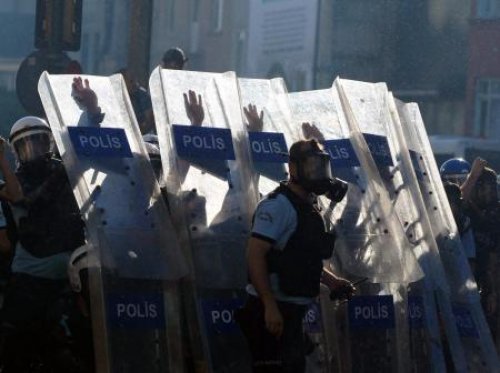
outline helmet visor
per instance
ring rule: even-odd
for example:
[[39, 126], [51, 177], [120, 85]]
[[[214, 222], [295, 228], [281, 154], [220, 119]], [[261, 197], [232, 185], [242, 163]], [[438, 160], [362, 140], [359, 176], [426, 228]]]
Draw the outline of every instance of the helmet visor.
[[464, 183], [468, 176], [468, 174], [446, 174], [442, 175], [442, 181], [445, 182], [450, 182], [456, 184], [461, 185]]
[[25, 136], [17, 140], [13, 145], [19, 162], [24, 163], [29, 162], [44, 156], [51, 152], [51, 138], [49, 133], [41, 132], [43, 133], [37, 133]]

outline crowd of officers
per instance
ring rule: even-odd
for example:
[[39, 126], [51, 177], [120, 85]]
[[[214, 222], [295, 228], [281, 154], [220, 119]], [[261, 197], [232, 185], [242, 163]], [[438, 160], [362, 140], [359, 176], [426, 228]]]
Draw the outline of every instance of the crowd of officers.
[[498, 269], [498, 259], [500, 251], [500, 204], [498, 198], [498, 186], [497, 173], [489, 166], [486, 161], [480, 158], [475, 159], [472, 164], [461, 158], [453, 158], [443, 163], [440, 168], [441, 175], [453, 215], [458, 228], [464, 251], [480, 291], [482, 305], [494, 339], [497, 339], [498, 317], [498, 295], [500, 291], [500, 283], [496, 273]]
[[[68, 265], [73, 251], [85, 245], [85, 227], [62, 162], [54, 147], [50, 128], [44, 119], [33, 117], [25, 117], [16, 122], [11, 129], [9, 142], [15, 156], [16, 168], [12, 169], [6, 155], [7, 142], [0, 138], [0, 171], [5, 179], [0, 188], [1, 211], [0, 220], [0, 253], [3, 257], [3, 296], [0, 317], [0, 365], [2, 373], [43, 372], [92, 372], [94, 368], [88, 289], [82, 281], [83, 289], [75, 293], [68, 283]], [[323, 261], [331, 257], [335, 241], [335, 232], [326, 230], [316, 197], [324, 195], [336, 204], [346, 195], [347, 185], [331, 175], [329, 155], [316, 139], [295, 142], [290, 148], [289, 178], [260, 202], [255, 212], [246, 253], [249, 277], [247, 303], [236, 315], [252, 355], [254, 372], [304, 372], [306, 347], [301, 322], [308, 307], [319, 294], [320, 281], [339, 297], [348, 298], [356, 291], [350, 282], [335, 275], [330, 268], [323, 267]], [[497, 280], [495, 276], [500, 239], [500, 211], [497, 192], [497, 174], [482, 160], [477, 158], [471, 166], [462, 159], [452, 159], [441, 166], [441, 173], [466, 254], [479, 287], [484, 308], [493, 334], [497, 328]], [[148, 134], [154, 127], [150, 99], [144, 89], [137, 84], [126, 69], [122, 70], [141, 132]], [[73, 97], [93, 122], [101, 123], [105, 114], [100, 111], [97, 98], [86, 82], [76, 77], [73, 84]], [[203, 119], [202, 98], [190, 91], [185, 97], [186, 111], [193, 125], [199, 125]], [[181, 69], [187, 60], [180, 49], [174, 48], [164, 55], [163, 68]], [[154, 170], [160, 172], [157, 143], [153, 134], [145, 136]], [[250, 126], [262, 127], [262, 116], [252, 104], [244, 110]]]

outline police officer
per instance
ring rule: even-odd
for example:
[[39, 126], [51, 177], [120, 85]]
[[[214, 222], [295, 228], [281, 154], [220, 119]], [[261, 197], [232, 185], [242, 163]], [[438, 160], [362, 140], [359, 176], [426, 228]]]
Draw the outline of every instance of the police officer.
[[330, 156], [316, 140], [295, 142], [291, 147], [289, 165], [290, 179], [282, 184], [273, 192], [260, 202], [255, 212], [251, 236], [247, 248], [247, 259], [250, 281], [247, 290], [249, 297], [245, 307], [238, 313], [237, 318], [248, 341], [252, 355], [254, 372], [303, 372], [305, 368], [305, 348], [302, 327], [302, 320], [307, 307], [319, 294], [321, 281], [328, 285], [331, 289], [349, 296], [353, 293], [354, 288], [350, 282], [335, 276], [329, 271], [323, 268], [323, 261], [331, 257], [335, 239], [334, 233], [325, 230], [325, 225], [316, 203], [317, 196], [325, 195], [337, 203], [343, 198], [347, 188], [346, 184], [332, 177], [330, 167]]
[[458, 231], [464, 252], [468, 260], [472, 272], [474, 273], [476, 254], [476, 248], [473, 229], [471, 220], [467, 213], [462, 196], [462, 192], [458, 184], [450, 182], [445, 182], [444, 187], [453, 216], [458, 229]]
[[470, 216], [474, 233], [476, 248], [476, 252], [475, 277], [481, 292], [481, 300], [493, 335], [495, 338], [496, 330], [496, 317], [498, 297], [497, 278], [498, 259], [500, 248], [500, 233], [497, 231], [500, 223], [500, 204], [498, 203], [497, 182], [497, 175], [495, 171], [486, 166], [486, 161], [474, 162], [471, 173], [462, 191], [464, 195], [464, 189], [468, 189], [467, 210], [467, 214]]
[[183, 70], [185, 64], [188, 60], [183, 50], [178, 47], [174, 47], [176, 48], [171, 48], [166, 51], [163, 56], [161, 62], [162, 68], [168, 69], [179, 70]]
[[[16, 175], [22, 190], [21, 200], [11, 204], [14, 221], [7, 226], [14, 243], [15, 251], [12, 263], [12, 277], [8, 284], [3, 306], [1, 328], [4, 346], [2, 353], [4, 368], [3, 372], [22, 372], [27, 370], [33, 355], [43, 356], [54, 363], [54, 371], [62, 371], [68, 367], [57, 366], [55, 356], [46, 356], [56, 352], [47, 343], [52, 328], [48, 324], [49, 314], [54, 304], [58, 303], [67, 284], [67, 265], [72, 251], [84, 244], [84, 224], [80, 216], [78, 207], [61, 161], [53, 157], [52, 148], [53, 143], [50, 129], [47, 123], [41, 118], [29, 116], [19, 120], [13, 125], [10, 135], [10, 143], [14, 150], [17, 163]], [[52, 320], [57, 324], [58, 320]]]

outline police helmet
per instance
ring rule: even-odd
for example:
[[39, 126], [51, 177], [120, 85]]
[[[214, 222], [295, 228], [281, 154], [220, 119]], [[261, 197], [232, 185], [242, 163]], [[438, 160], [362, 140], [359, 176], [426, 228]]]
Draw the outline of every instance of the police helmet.
[[446, 161], [441, 165], [440, 170], [440, 174], [443, 181], [447, 181], [454, 182], [460, 184], [464, 182], [471, 170], [471, 166], [470, 163], [462, 158], [453, 158]]
[[163, 56], [162, 61], [163, 68], [182, 70], [184, 65], [188, 60], [183, 50], [178, 47], [167, 50]]
[[50, 128], [46, 121], [41, 118], [33, 116], [26, 116], [15, 122], [10, 131], [9, 141], [15, 152], [16, 158], [20, 164], [32, 161], [51, 154], [52, 150], [52, 136]]

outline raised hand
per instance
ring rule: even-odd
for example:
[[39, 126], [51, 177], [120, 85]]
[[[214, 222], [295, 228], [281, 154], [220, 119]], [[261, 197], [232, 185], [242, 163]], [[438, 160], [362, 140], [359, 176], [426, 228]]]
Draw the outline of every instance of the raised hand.
[[262, 109], [259, 114], [255, 105], [249, 104], [248, 107], [244, 107], [244, 113], [246, 117], [248, 122], [247, 126], [247, 130], [251, 132], [261, 132], [263, 129], [263, 119], [264, 113]]
[[474, 173], [481, 174], [484, 169], [488, 164], [487, 161], [479, 157], [475, 158], [471, 167], [471, 173]]
[[88, 78], [83, 81], [81, 77], [74, 77], [72, 85], [72, 95], [75, 100], [85, 110], [91, 114], [99, 114], [101, 110], [98, 105], [98, 101], [96, 93], [91, 89], [89, 83]]
[[202, 99], [201, 95], [197, 95], [195, 91], [189, 90], [189, 92], [183, 94], [186, 112], [189, 119], [192, 125], [197, 126], [201, 126], [204, 119], [204, 111], [202, 103]]
[[304, 136], [306, 140], [315, 139], [320, 142], [323, 142], [325, 139], [321, 131], [313, 124], [307, 123], [309, 122], [305, 122], [303, 123], [302, 124], [302, 131]]

